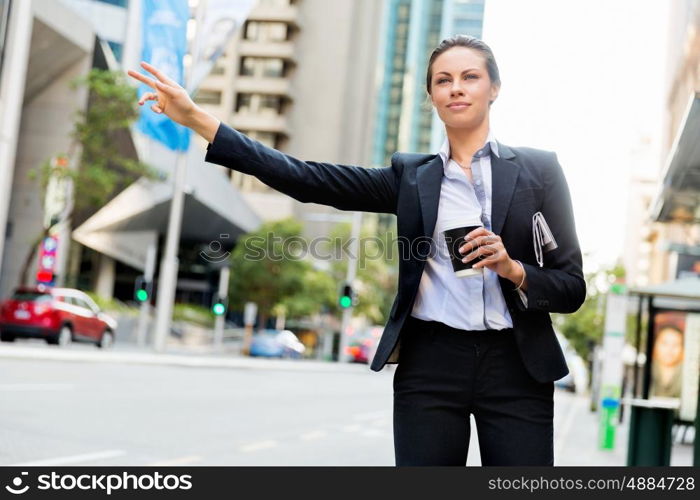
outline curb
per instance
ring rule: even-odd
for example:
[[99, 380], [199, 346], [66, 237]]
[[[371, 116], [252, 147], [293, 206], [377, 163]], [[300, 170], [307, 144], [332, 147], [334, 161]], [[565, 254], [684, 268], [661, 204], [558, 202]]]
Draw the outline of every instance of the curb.
[[115, 352], [67, 350], [50, 349], [45, 347], [0, 346], [0, 358], [9, 359], [25, 359], [54, 361], [135, 364], [181, 366], [198, 368], [257, 369], [291, 371], [362, 373], [372, 373], [368, 365], [362, 364], [340, 364], [336, 362], [331, 362], [311, 360], [295, 360], [235, 358], [211, 355], [185, 354], [165, 354], [134, 352]]

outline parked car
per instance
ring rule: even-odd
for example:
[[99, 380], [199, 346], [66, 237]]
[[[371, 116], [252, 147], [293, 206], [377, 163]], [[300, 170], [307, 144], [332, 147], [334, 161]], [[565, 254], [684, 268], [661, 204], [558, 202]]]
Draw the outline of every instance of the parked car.
[[0, 304], [0, 339], [5, 342], [12, 342], [17, 338], [36, 338], [45, 339], [49, 344], [66, 345], [73, 341], [92, 342], [100, 348], [108, 348], [112, 346], [117, 325], [117, 321], [103, 312], [87, 294], [76, 289], [47, 287], [41, 285], [34, 287], [18, 287], [11, 297]]
[[250, 356], [280, 358], [291, 358], [296, 359], [301, 358], [306, 348], [290, 330], [262, 330], [253, 335], [249, 352]]
[[350, 337], [347, 348], [347, 353], [350, 358], [350, 361], [360, 363], [370, 363], [374, 356], [378, 343], [383, 331], [384, 326], [372, 326], [353, 333]]
[[559, 380], [555, 381], [555, 385], [562, 388], [579, 394], [583, 394], [587, 391], [589, 383], [589, 376], [587, 367], [585, 362], [577, 353], [574, 348], [564, 336], [558, 332], [555, 332], [563, 351], [566, 362], [569, 368], [569, 373]]

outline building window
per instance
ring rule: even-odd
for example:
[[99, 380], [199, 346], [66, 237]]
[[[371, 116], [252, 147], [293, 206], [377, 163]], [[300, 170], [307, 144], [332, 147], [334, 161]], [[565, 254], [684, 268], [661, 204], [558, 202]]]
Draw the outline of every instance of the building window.
[[254, 76], [255, 72], [255, 58], [249, 57], [242, 57], [241, 59], [239, 72], [240, 76]]
[[284, 63], [281, 59], [267, 58], [262, 60], [263, 74], [266, 77], [279, 78], [284, 76]]
[[287, 66], [282, 59], [271, 58], [242, 57], [240, 64], [240, 76], [252, 76], [272, 78], [280, 78], [285, 76]]
[[235, 112], [242, 112], [247, 113], [251, 112], [252, 94], [244, 93], [238, 93], [236, 99]]
[[274, 111], [274, 114], [281, 114], [282, 110], [282, 100], [281, 96], [275, 95], [262, 95], [260, 102], [260, 111], [269, 113]]
[[222, 96], [222, 91], [200, 89], [197, 93], [195, 97], [194, 101], [200, 104], [210, 104], [217, 105], [221, 104]]
[[280, 22], [270, 22], [248, 21], [245, 28], [245, 39], [250, 41], [273, 42], [285, 41], [289, 39], [289, 30], [287, 24]]

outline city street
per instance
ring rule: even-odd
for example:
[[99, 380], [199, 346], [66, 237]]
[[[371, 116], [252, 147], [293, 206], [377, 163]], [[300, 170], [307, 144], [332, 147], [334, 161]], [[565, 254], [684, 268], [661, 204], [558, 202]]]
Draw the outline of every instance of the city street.
[[[111, 352], [102, 352], [89, 345], [77, 344], [63, 350], [33, 340], [0, 345], [0, 364], [3, 376], [0, 386], [0, 443], [0, 465], [63, 465], [394, 465], [392, 438], [392, 390], [393, 366], [375, 374], [365, 365], [339, 365], [323, 362], [246, 359], [228, 356], [228, 366], [215, 366], [226, 358], [193, 354], [170, 355], [168, 366], [153, 361], [164, 355], [140, 355], [126, 344]], [[558, 389], [555, 394], [555, 464], [560, 465], [625, 465], [627, 422], [620, 429], [618, 447], [610, 453], [596, 449], [597, 415], [588, 411], [589, 398]], [[690, 465], [691, 446], [675, 447], [673, 465]], [[478, 439], [472, 418], [472, 436], [468, 465], [479, 465]]]

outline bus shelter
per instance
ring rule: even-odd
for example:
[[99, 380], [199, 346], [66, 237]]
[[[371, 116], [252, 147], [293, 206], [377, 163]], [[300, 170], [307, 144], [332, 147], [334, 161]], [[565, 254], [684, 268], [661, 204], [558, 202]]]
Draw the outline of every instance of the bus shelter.
[[[632, 398], [628, 401], [632, 409], [628, 457], [628, 465], [668, 465], [672, 442], [671, 429], [673, 424], [695, 428], [693, 459], [695, 465], [700, 464], [700, 456], [697, 435], [700, 422], [697, 415], [698, 401], [698, 387], [700, 383], [700, 278], [688, 277], [646, 287], [630, 288], [628, 294], [639, 298], [635, 326], [635, 346], [638, 353], [644, 348], [646, 360], [642, 367], [635, 361], [632, 391]], [[643, 329], [643, 312], [646, 308], [646, 324]], [[644, 371], [639, 378], [640, 367]]]

